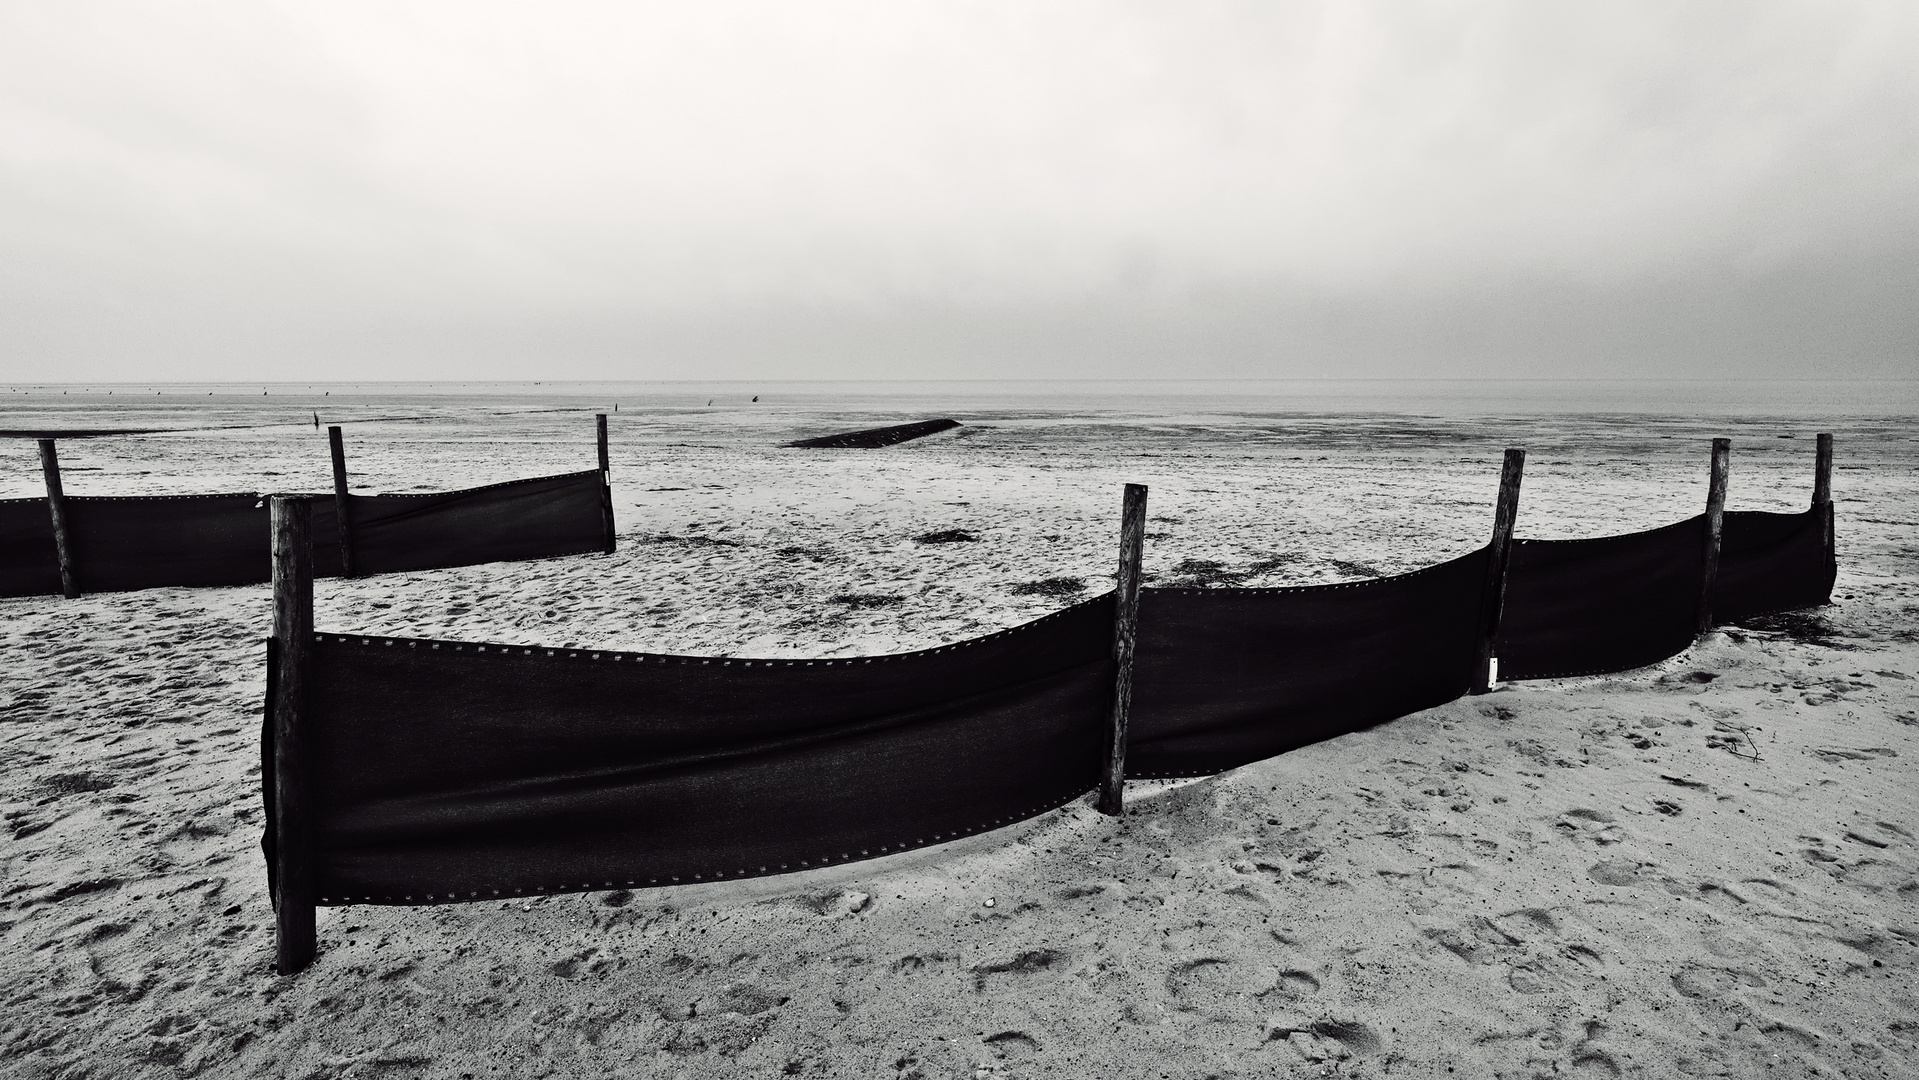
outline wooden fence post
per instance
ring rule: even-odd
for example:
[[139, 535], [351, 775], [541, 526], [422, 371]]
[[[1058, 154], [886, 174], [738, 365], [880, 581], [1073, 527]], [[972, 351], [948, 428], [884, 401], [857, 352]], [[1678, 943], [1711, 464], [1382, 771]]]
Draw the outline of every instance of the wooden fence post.
[[605, 552], [611, 555], [615, 550], [615, 530], [610, 481], [610, 466], [608, 436], [608, 414], [597, 414], [597, 443], [599, 467], [602, 481], [601, 504], [605, 536]]
[[333, 474], [334, 495], [340, 543], [340, 556], [342, 577], [354, 577], [351, 508], [341, 426], [328, 426], [328, 433]]
[[71, 599], [79, 595], [77, 576], [55, 441], [49, 438], [37, 440], [47, 493], [48, 506], [55, 543], [57, 563], [63, 597]]
[[1133, 661], [1137, 636], [1139, 593], [1146, 518], [1147, 486], [1128, 483], [1124, 489], [1120, 557], [1116, 581], [1113, 656], [1115, 667], [1114, 690], [1102, 758], [1102, 770], [1097, 808], [1102, 813], [1116, 816], [1123, 813], [1123, 792]]
[[1698, 601], [1696, 633], [1703, 634], [1712, 626], [1711, 594], [1715, 586], [1723, 535], [1724, 509], [1729, 479], [1730, 438], [1715, 438], [1712, 443], [1711, 469], [1706, 513], [1701, 594]]
[[1496, 676], [1494, 648], [1503, 612], [1503, 605], [1525, 457], [1524, 449], [1510, 448], [1505, 451], [1485, 583], [1483, 587], [1477, 662], [1471, 694], [1488, 693]]
[[1813, 500], [1814, 509], [1821, 511], [1821, 532], [1822, 548], [1829, 569], [1836, 567], [1836, 551], [1833, 506], [1831, 496], [1831, 476], [1834, 454], [1833, 436], [1829, 433], [1817, 434], [1815, 486]]
[[280, 974], [292, 974], [306, 967], [316, 951], [313, 867], [310, 846], [310, 801], [304, 759], [304, 686], [313, 636], [313, 567], [311, 547], [311, 503], [306, 497], [275, 495], [270, 500], [273, 577], [274, 696], [272, 725], [275, 814], [276, 968]]

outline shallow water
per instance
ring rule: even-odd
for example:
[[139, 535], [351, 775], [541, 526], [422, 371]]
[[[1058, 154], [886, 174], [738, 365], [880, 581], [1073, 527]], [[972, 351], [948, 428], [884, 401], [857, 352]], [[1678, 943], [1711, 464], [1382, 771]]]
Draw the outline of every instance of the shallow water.
[[1262, 413], [1376, 413], [1453, 416], [1544, 415], [1624, 413], [1717, 417], [1919, 416], [1919, 380], [1376, 379], [1252, 380], [1035, 380], [757, 381], [583, 381], [331, 383], [262, 383], [252, 388], [229, 383], [12, 384], [1, 388], [9, 409], [139, 410], [174, 405], [238, 410], [241, 415], [340, 404], [332, 398], [353, 399], [356, 407], [382, 400], [418, 403], [461, 398], [539, 400], [555, 405], [639, 408], [728, 408], [757, 403], [767, 408], [988, 412], [1012, 408], [1057, 412], [1108, 411]]

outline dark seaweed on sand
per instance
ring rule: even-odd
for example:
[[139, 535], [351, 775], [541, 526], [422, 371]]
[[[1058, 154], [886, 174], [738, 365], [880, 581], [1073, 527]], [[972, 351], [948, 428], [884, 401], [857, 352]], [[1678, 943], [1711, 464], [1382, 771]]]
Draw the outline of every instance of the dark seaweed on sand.
[[722, 538], [697, 535], [679, 536], [668, 534], [634, 536], [634, 542], [652, 544], [677, 544], [695, 546], [742, 547], [739, 542]]
[[[1241, 570], [1232, 570], [1218, 560], [1186, 558], [1173, 569], [1174, 584], [1181, 587], [1234, 586], [1300, 561], [1304, 556], [1297, 553], [1285, 553], [1277, 556], [1256, 560]], [[1358, 565], [1341, 563], [1341, 569]], [[1348, 570], [1349, 574], [1361, 571]]]
[[1067, 596], [1077, 594], [1086, 588], [1084, 581], [1076, 577], [1057, 577], [1016, 585], [1011, 590], [1013, 595]]
[[881, 608], [893, 606], [903, 602], [905, 597], [899, 595], [883, 594], [839, 594], [830, 598], [830, 602], [856, 609]]

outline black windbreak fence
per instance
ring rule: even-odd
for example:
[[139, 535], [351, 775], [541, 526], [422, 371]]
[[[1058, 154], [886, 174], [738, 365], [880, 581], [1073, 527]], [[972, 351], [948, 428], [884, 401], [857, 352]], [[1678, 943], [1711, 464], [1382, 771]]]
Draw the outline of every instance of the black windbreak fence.
[[1704, 518], [1697, 517], [1661, 528], [1627, 535], [1575, 540], [1516, 540], [1511, 556], [1504, 610], [1495, 649], [1501, 678], [1524, 679], [1585, 675], [1626, 670], [1658, 662], [1684, 649], [1693, 640], [1703, 578]]
[[[306, 741], [318, 903], [416, 904], [737, 879], [879, 857], [1014, 823], [1066, 803], [1098, 782], [1100, 734], [1113, 698], [1113, 597], [1110, 593], [1016, 628], [942, 648], [901, 655], [811, 661], [694, 657], [318, 634], [307, 665]], [[1457, 699], [1471, 688], [1490, 552], [1484, 549], [1411, 573], [1354, 583], [1277, 589], [1144, 589], [1141, 596], [1126, 774], [1140, 778], [1209, 775]], [[1702, 518], [1646, 532], [1597, 540], [1526, 542], [1513, 550], [1498, 648], [1503, 679], [1622, 671], [1668, 658], [1690, 645], [1702, 579]], [[1728, 514], [1713, 604], [1728, 619], [1826, 602], [1833, 576], [1818, 508], [1803, 514]]]
[[[275, 497], [264, 531], [250, 496], [179, 500], [71, 500], [69, 527], [131, 533], [175, 514], [199, 522], [190, 541], [156, 527], [121, 550], [78, 549], [100, 581], [137, 588], [142, 567], [160, 562], [198, 583], [220, 583], [232, 564], [204, 553], [270, 536], [246, 561], [273, 566], [275, 615], [262, 742], [270, 889], [276, 906], [277, 970], [291, 974], [313, 958], [314, 905], [423, 904], [712, 882], [807, 870], [909, 851], [1021, 822], [1097, 789], [1100, 812], [1123, 812], [1122, 780], [1211, 775], [1488, 690], [1494, 681], [1605, 674], [1645, 667], [1683, 652], [1704, 628], [1827, 603], [1835, 580], [1830, 435], [1820, 435], [1813, 506], [1801, 514], [1725, 511], [1730, 440], [1715, 439], [1705, 514], [1646, 532], [1559, 542], [1513, 538], [1525, 452], [1506, 451], [1490, 544], [1424, 570], [1363, 581], [1291, 588], [1140, 588], [1146, 488], [1126, 485], [1117, 590], [997, 634], [903, 655], [803, 660], [686, 656], [313, 632], [312, 576], [341, 568], [333, 501]], [[433, 496], [344, 497], [358, 573], [601, 550], [611, 526], [603, 470]], [[11, 589], [49, 585], [48, 542], [18, 502], [0, 505], [0, 556], [39, 568], [4, 582]], [[336, 488], [346, 489], [336, 438]]]
[[1829, 601], [1836, 576], [1836, 562], [1828, 541], [1832, 526], [1832, 504], [1827, 503], [1799, 513], [1727, 511], [1718, 572], [1712, 596], [1712, 611], [1716, 622], [1731, 623], [1760, 616], [1822, 605]]
[[856, 659], [764, 661], [318, 635], [309, 662], [308, 717], [315, 887], [321, 903], [419, 903], [730, 879], [830, 865], [935, 844], [1029, 818], [1084, 794], [1097, 780], [1098, 718], [1110, 696], [1112, 601], [1104, 596], [995, 635], [917, 653]]
[[[396, 572], [572, 555], [611, 549], [611, 521], [605, 511], [603, 473], [591, 470], [440, 493], [349, 496], [356, 574]], [[81, 592], [121, 591], [164, 586], [198, 587], [265, 583], [270, 578], [267, 495], [248, 493], [146, 497], [63, 497], [73, 565]], [[0, 597], [58, 593], [62, 588], [47, 498], [0, 500]], [[340, 575], [340, 536], [333, 496], [313, 496], [315, 573], [326, 576]]]
[[[1646, 532], [1579, 540], [1518, 540], [1513, 548], [1503, 616], [1495, 646], [1501, 678], [1531, 679], [1612, 673], [1657, 663], [1682, 651], [1695, 637], [1703, 584], [1706, 517], [1700, 516]], [[1716, 578], [1708, 599], [1711, 621], [1722, 624], [1827, 603], [1837, 570], [1825, 542], [1832, 508], [1826, 504], [1797, 513], [1725, 512]]]
[[1481, 591], [1485, 580], [1487, 553], [1485, 549], [1412, 573], [1348, 584], [1268, 589], [1143, 589], [1127, 762], [1127, 775], [1142, 778], [1196, 776], [1219, 772], [1453, 700], [1466, 692], [1472, 679]]
[[[603, 476], [598, 470], [519, 480], [477, 488], [438, 493], [349, 496], [355, 574], [399, 572], [574, 555], [612, 550], [611, 524], [603, 511]], [[316, 574], [339, 574], [339, 527], [334, 500], [322, 496], [312, 507]], [[267, 534], [263, 524], [260, 532], [263, 561]]]

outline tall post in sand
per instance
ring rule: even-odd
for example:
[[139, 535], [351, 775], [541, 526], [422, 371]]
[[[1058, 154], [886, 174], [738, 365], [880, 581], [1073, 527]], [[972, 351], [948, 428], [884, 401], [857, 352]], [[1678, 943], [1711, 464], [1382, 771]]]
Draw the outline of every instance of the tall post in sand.
[[1494, 648], [1501, 621], [1525, 457], [1524, 449], [1510, 448], [1505, 451], [1484, 587], [1479, 627], [1477, 660], [1471, 692], [1475, 694], [1488, 693], [1496, 677]]
[[271, 711], [274, 832], [274, 905], [276, 913], [276, 971], [292, 975], [310, 962], [315, 952], [315, 917], [313, 867], [310, 848], [310, 797], [303, 759], [305, 683], [313, 634], [312, 616], [313, 570], [310, 529], [311, 503], [305, 497], [275, 495], [270, 502], [273, 603], [273, 644], [269, 651], [273, 689]]
[[1104, 734], [1101, 777], [1097, 808], [1101, 813], [1118, 816], [1123, 812], [1123, 789], [1132, 671], [1138, 627], [1139, 593], [1146, 518], [1147, 486], [1127, 483], [1124, 489], [1120, 555], [1115, 594], [1115, 629], [1113, 647], [1115, 679], [1108, 727]]
[[332, 464], [335, 505], [340, 544], [341, 574], [345, 577], [354, 577], [351, 508], [341, 426], [328, 426], [328, 434]]
[[597, 447], [602, 486], [600, 499], [605, 537], [604, 551], [609, 554], [615, 552], [615, 529], [610, 482], [610, 467], [607, 414], [597, 414]]
[[1730, 438], [1715, 438], [1712, 443], [1711, 469], [1705, 523], [1702, 583], [1697, 609], [1696, 633], [1703, 634], [1712, 626], [1711, 594], [1715, 586], [1723, 537], [1724, 509], [1729, 479]]
[[52, 438], [37, 439], [43, 471], [62, 593], [65, 598], [76, 598], [79, 594], [74, 557], [55, 442]]
[[1822, 547], [1829, 570], [1836, 567], [1836, 554], [1833, 506], [1831, 496], [1831, 476], [1834, 454], [1833, 436], [1829, 433], [1817, 434], [1816, 466], [1813, 508], [1821, 513], [1821, 533]]

